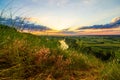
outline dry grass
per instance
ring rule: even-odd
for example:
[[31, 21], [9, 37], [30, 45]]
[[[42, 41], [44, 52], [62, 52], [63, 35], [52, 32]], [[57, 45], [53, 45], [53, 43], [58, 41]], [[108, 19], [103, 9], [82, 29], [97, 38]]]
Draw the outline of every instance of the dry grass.
[[[50, 38], [48, 41], [45, 37], [39, 37], [28, 34], [25, 34], [19, 33], [14, 30], [9, 30], [11, 29], [6, 30], [6, 28], [0, 28], [3, 30], [0, 30], [1, 33], [0, 34], [1, 39], [0, 40], [0, 79], [7, 80], [119, 80], [119, 76], [120, 72], [119, 67], [120, 67], [119, 63], [106, 63], [101, 61], [94, 56], [93, 55], [85, 54], [75, 51], [74, 49], [62, 50], [57, 47], [59, 47], [57, 43], [58, 40], [56, 38], [54, 39]], [[117, 52], [117, 57], [119, 60], [119, 52]]]

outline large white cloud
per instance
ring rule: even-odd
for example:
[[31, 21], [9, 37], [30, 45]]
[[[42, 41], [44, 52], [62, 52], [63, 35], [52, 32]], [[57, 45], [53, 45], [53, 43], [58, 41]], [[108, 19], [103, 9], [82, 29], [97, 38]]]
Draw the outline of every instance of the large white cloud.
[[119, 19], [120, 21], [120, 17], [117, 17], [113, 18], [111, 22], [113, 23], [118, 21]]

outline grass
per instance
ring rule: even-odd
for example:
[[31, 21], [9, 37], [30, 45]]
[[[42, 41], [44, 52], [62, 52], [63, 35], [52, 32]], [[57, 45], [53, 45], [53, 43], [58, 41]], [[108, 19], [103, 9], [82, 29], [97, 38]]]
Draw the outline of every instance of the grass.
[[[0, 79], [5, 80], [27, 80], [25, 79], [32, 80], [118, 80], [120, 79], [119, 74], [120, 76], [120, 68], [119, 70], [120, 65], [119, 62], [120, 56], [119, 54], [120, 52], [118, 51], [115, 52], [115, 59], [111, 61], [107, 61], [107, 62], [101, 60], [97, 58], [92, 54], [85, 54], [81, 51], [82, 49], [76, 49], [80, 47], [75, 48], [72, 46], [76, 46], [76, 44], [73, 45], [69, 42], [72, 47], [71, 48], [67, 50], [61, 50], [59, 47], [59, 42], [58, 44], [59, 38], [54, 37], [38, 36], [36, 36], [31, 34], [23, 33], [18, 32], [17, 30], [4, 25], [0, 25]], [[83, 43], [81, 42], [80, 46], [81, 48], [85, 47], [81, 44]], [[83, 49], [84, 50], [86, 51], [86, 48]], [[74, 40], [73, 43], [75, 43]]]

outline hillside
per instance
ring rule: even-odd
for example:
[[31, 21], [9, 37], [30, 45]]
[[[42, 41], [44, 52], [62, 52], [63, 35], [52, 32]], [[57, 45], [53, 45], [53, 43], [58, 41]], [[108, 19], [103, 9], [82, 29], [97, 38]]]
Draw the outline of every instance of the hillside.
[[[66, 50], [61, 50], [60, 47], [59, 40], [63, 38], [59, 37], [45, 36], [37, 36], [30, 34], [17, 32], [17, 30], [11, 27], [0, 25], [0, 79], [3, 80], [29, 80], [119, 80], [120, 78], [120, 63], [116, 60], [119, 59], [119, 52], [116, 51], [115, 54], [114, 59], [112, 59], [104, 61], [96, 57], [93, 52], [89, 52], [84, 52], [89, 49], [89, 46], [88, 46], [83, 49], [84, 45], [82, 45], [82, 42], [78, 42], [80, 43], [80, 46], [76, 46], [74, 40], [67, 38], [66, 41], [69, 44], [70, 48]], [[92, 53], [90, 54], [85, 54], [88, 53]], [[70, 43], [72, 42], [73, 44]], [[78, 49], [79, 47], [79, 51]]]

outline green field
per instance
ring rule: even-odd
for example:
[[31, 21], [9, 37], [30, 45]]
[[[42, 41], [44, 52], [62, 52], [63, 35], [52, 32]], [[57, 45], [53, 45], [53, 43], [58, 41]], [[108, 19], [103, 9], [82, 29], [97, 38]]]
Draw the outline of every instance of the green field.
[[[119, 80], [120, 78], [120, 36], [114, 36], [116, 35], [110, 36], [71, 36], [73, 37], [66, 36], [62, 37], [58, 36], [38, 36], [26, 33], [21, 33], [16, 30], [16, 29], [8, 27], [9, 26], [0, 25], [0, 80]], [[69, 46], [70, 47], [66, 50], [61, 50], [59, 40], [63, 40], [61, 39], [65, 39], [65, 41]]]

